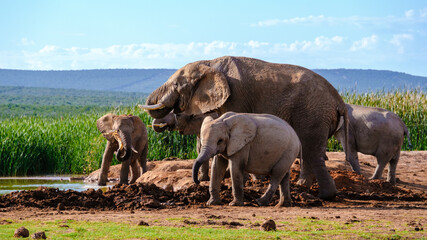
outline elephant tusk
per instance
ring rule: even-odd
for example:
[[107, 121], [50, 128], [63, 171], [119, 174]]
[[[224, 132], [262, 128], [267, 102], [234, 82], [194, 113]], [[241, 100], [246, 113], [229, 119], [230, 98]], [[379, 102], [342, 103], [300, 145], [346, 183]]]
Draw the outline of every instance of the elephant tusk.
[[122, 142], [122, 141], [118, 133], [116, 132], [118, 131], [114, 132], [111, 133], [118, 143], [119, 145], [119, 149], [120, 151], [124, 148]]
[[159, 104], [151, 105], [138, 105], [139, 108], [146, 110], [155, 110], [162, 109], [166, 107], [163, 103], [157, 103]]
[[148, 126], [151, 127], [158, 127], [163, 128], [169, 125], [166, 123], [160, 123], [158, 124], [153, 124]]
[[132, 146], [131, 145], [131, 150], [136, 153], [138, 153], [138, 151]]

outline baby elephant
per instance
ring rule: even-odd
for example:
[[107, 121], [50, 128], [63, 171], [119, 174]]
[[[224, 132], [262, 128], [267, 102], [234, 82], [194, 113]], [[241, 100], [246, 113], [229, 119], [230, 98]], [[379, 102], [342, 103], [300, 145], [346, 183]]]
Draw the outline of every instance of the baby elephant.
[[120, 184], [128, 184], [129, 167], [133, 168], [130, 183], [134, 183], [141, 174], [141, 166], [144, 172], [148, 171], [146, 166], [148, 147], [148, 138], [147, 131], [145, 126], [139, 117], [130, 115], [122, 115], [118, 116], [110, 113], [103, 116], [97, 120], [97, 128], [107, 140], [107, 141], [102, 161], [101, 171], [98, 182], [100, 186], [106, 185], [108, 175], [108, 171], [115, 151], [117, 159], [122, 162], [122, 165], [120, 173]]
[[290, 167], [298, 155], [302, 156], [301, 153], [301, 144], [297, 135], [290, 125], [283, 120], [275, 116], [266, 114], [255, 114], [227, 112], [214, 121], [212, 117], [206, 117], [203, 122], [201, 129], [201, 151], [193, 166], [193, 179], [195, 183], [199, 183], [198, 178], [198, 172], [200, 165], [216, 154], [220, 154], [223, 158], [215, 158], [212, 164], [210, 185], [209, 189], [210, 193], [210, 198], [207, 204], [210, 205], [221, 204], [219, 195], [220, 185], [229, 162], [232, 181], [232, 191], [234, 199], [230, 204], [236, 206], [243, 205], [244, 172], [260, 175], [271, 175], [271, 180], [268, 189], [261, 198], [257, 199], [259, 205], [264, 206], [269, 203], [278, 186], [280, 186], [280, 200], [277, 206], [291, 206], [290, 185]]
[[[375, 156], [377, 159], [377, 167], [371, 179], [380, 179], [385, 166], [389, 163], [389, 168], [387, 180], [392, 184], [396, 184], [396, 168], [400, 155], [400, 151], [406, 134], [410, 148], [411, 146], [409, 132], [403, 121], [395, 114], [384, 109], [347, 104], [349, 119], [349, 144], [348, 158], [352, 167], [356, 172], [360, 172], [359, 162], [357, 152]], [[344, 132], [342, 128], [335, 133], [335, 136], [341, 143], [344, 147]]]

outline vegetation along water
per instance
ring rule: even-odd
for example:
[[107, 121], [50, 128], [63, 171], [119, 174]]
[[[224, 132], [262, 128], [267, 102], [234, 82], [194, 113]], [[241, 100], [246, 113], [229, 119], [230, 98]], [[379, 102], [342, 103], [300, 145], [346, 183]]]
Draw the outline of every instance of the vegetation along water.
[[[26, 101], [15, 102], [0, 94], [0, 166], [0, 176], [17, 176], [51, 174], [80, 174], [88, 173], [99, 168], [100, 166], [106, 140], [101, 136], [96, 127], [96, 120], [107, 112], [112, 112], [118, 114], [131, 114], [139, 116], [147, 126], [152, 120], [150, 116], [138, 108], [137, 104], [143, 102], [144, 99], [130, 98], [105, 104], [97, 98], [95, 104], [92, 96], [93, 92], [77, 97], [78, 103], [69, 102], [70, 98], [59, 99], [55, 96], [49, 101], [44, 97], [43, 103], [34, 103], [34, 97], [28, 97]], [[341, 92], [345, 102], [360, 105], [381, 107], [397, 113], [407, 125], [410, 131], [413, 150], [427, 150], [427, 97], [424, 92], [413, 90], [409, 91], [383, 92], [374, 92], [363, 94], [348, 92]], [[197, 157], [195, 136], [185, 136], [175, 132], [156, 133], [148, 128], [149, 138], [149, 160], [160, 160], [167, 157], [176, 157], [185, 159]], [[341, 151], [341, 147], [335, 139], [331, 138], [328, 144], [328, 151]], [[402, 149], [408, 150], [406, 139]]]

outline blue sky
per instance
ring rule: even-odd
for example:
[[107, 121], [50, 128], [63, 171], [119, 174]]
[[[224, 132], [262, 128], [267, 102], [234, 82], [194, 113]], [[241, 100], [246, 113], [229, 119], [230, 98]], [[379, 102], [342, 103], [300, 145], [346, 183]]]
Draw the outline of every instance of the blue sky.
[[392, 70], [416, 75], [427, 76], [427, 1], [410, 0], [400, 1], [363, 0], [351, 1], [251, 1], [201, 1], [129, 1], [88, 0], [52, 1], [0, 0], [0, 68], [42, 70], [64, 70], [116, 68], [179, 68], [190, 62], [227, 55], [253, 57], [272, 62], [296, 64], [309, 68], [347, 68]]

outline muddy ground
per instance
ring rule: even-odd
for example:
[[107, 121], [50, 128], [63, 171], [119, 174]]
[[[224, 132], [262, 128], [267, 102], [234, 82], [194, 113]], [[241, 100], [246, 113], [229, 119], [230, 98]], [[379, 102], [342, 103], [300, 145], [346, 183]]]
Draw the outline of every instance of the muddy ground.
[[[191, 178], [192, 160], [167, 159], [149, 163], [149, 171], [138, 179], [138, 183], [130, 185], [117, 185], [105, 191], [90, 189], [84, 192], [62, 191], [40, 187], [39, 190], [15, 192], [0, 197], [0, 223], [6, 219], [13, 220], [27, 220], [31, 219], [46, 220], [66, 219], [129, 222], [136, 224], [142, 220], [151, 225], [174, 226], [184, 226], [190, 224], [247, 228], [259, 227], [257, 221], [270, 218], [277, 222], [290, 221], [297, 218], [319, 219], [348, 222], [381, 221], [391, 222], [385, 226], [384, 231], [426, 229], [427, 223], [427, 151], [414, 151], [410, 152], [402, 152], [397, 171], [398, 184], [393, 186], [383, 180], [368, 180], [374, 171], [376, 164], [375, 157], [359, 154], [362, 175], [355, 174], [344, 162], [344, 153], [328, 153], [327, 165], [340, 193], [333, 201], [323, 201], [317, 197], [318, 189], [317, 184], [308, 189], [295, 185], [299, 170], [299, 164], [293, 164], [291, 191], [294, 207], [284, 208], [274, 208], [277, 201], [277, 194], [269, 207], [258, 207], [254, 200], [262, 195], [268, 184], [268, 180], [250, 180], [246, 183], [245, 194], [246, 201], [244, 207], [232, 207], [227, 204], [232, 200], [230, 180], [225, 178], [221, 193], [223, 205], [217, 206], [206, 206], [205, 203], [209, 197], [207, 181], [197, 186], [193, 184]], [[109, 177], [113, 179], [118, 177], [119, 166], [112, 166]], [[96, 182], [98, 172], [94, 172], [88, 179]], [[185, 219], [181, 221], [171, 221], [171, 219]], [[423, 236], [422, 230], [417, 236]], [[386, 177], [386, 170], [382, 176]]]

